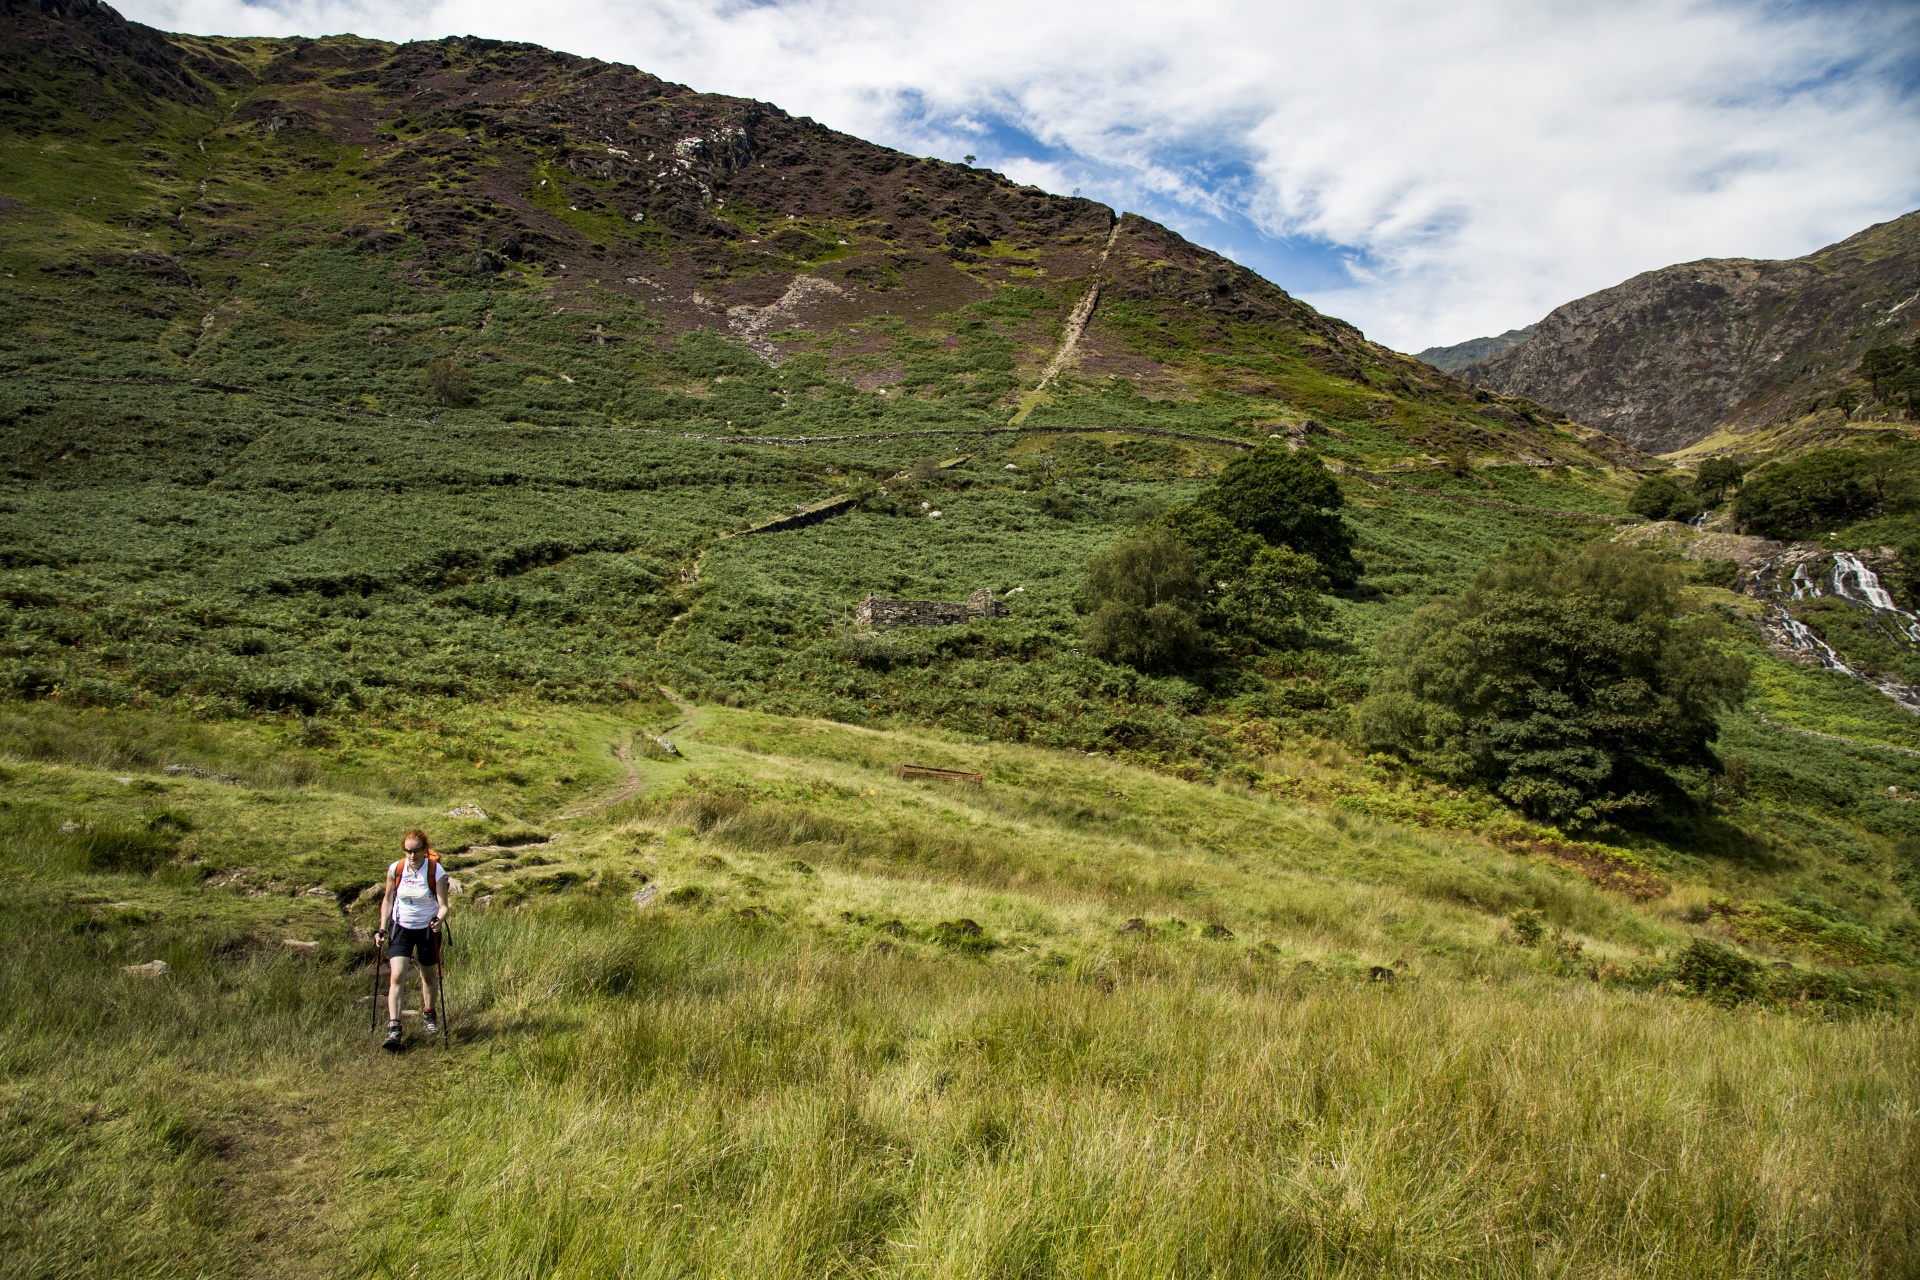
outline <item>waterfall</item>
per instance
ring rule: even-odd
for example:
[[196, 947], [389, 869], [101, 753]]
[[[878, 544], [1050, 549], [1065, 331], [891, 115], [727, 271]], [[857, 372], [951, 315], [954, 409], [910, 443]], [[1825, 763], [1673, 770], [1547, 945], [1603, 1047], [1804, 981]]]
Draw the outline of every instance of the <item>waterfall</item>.
[[1920, 644], [1920, 616], [1898, 607], [1875, 572], [1853, 552], [1832, 553], [1830, 574], [1823, 571], [1828, 554], [1804, 545], [1769, 559], [1745, 576], [1744, 590], [1768, 606], [1761, 628], [1779, 648], [1805, 653], [1826, 669], [1869, 685], [1910, 712], [1920, 716], [1920, 690], [1890, 676], [1873, 676], [1850, 667], [1831, 645], [1787, 611], [1786, 603], [1834, 596], [1884, 624], [1893, 639], [1911, 645]]
[[1876, 613], [1893, 615], [1902, 620], [1893, 624], [1910, 639], [1920, 642], [1920, 617], [1897, 606], [1874, 572], [1851, 553], [1842, 552], [1835, 555], [1832, 580], [1835, 593], [1851, 601], [1863, 602]]
[[1793, 617], [1780, 605], [1770, 605], [1775, 619], [1785, 634], [1791, 646], [1796, 649], [1813, 651], [1826, 669], [1855, 678], [1864, 678], [1847, 665], [1831, 647], [1808, 627]]

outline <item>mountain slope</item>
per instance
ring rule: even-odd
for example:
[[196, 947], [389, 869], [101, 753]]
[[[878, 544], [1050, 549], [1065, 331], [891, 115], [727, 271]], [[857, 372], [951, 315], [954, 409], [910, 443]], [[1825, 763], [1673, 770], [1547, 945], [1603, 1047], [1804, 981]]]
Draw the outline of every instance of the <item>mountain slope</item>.
[[1518, 345], [1532, 335], [1536, 326], [1531, 325], [1507, 331], [1500, 335], [1475, 338], [1453, 345], [1430, 347], [1415, 354], [1415, 358], [1445, 372], [1456, 373], [1466, 365], [1482, 360]]
[[1920, 218], [1920, 211], [1874, 227], [1803, 258], [1781, 261], [1710, 259], [1656, 270], [1557, 308], [1525, 342], [1461, 368], [1460, 374], [1480, 386], [1549, 404], [1648, 452], [1674, 451], [1721, 429], [1742, 433], [1799, 417], [1830, 402], [1836, 392], [1857, 382], [1854, 371], [1866, 348], [1910, 341], [1920, 329]]
[[[10, 6], [0, 27], [11, 54], [0, 88], [0, 124], [21, 143], [0, 172], [6, 246], [21, 282], [66, 283], [65, 299], [159, 319], [157, 364], [215, 375], [226, 312], [252, 310], [303, 252], [350, 252], [392, 287], [430, 296], [530, 288], [557, 310], [592, 305], [660, 343], [694, 331], [722, 333], [776, 364], [812, 352], [854, 385], [966, 410], [1011, 410], [1055, 366], [1051, 395], [1122, 382], [1152, 397], [1234, 396], [1238, 418], [1377, 417], [1414, 441], [1579, 456], [1570, 436], [1541, 426], [1527, 406], [1476, 396], [1157, 224], [955, 164], [903, 156], [752, 101], [702, 94], [628, 68], [521, 45], [453, 39], [398, 47], [350, 37], [279, 41], [164, 36], [79, 0]], [[989, 321], [996, 350], [962, 362], [960, 385], [923, 382], [887, 323], [961, 347], [946, 316], [999, 297], [1005, 313]], [[319, 328], [375, 329], [322, 306], [279, 339], [313, 341]], [[1086, 333], [1061, 351], [1071, 312], [1100, 285]], [[463, 340], [432, 354], [484, 359]], [[581, 341], [621, 341], [639, 333], [597, 334], [586, 325]]]

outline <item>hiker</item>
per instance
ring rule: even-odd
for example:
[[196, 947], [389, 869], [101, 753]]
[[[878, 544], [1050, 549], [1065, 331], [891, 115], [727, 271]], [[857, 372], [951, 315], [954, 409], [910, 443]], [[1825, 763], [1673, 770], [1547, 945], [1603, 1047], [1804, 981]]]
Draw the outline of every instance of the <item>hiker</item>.
[[429, 1036], [438, 1033], [438, 1011], [434, 1004], [440, 956], [441, 926], [448, 913], [447, 877], [424, 831], [413, 828], [402, 837], [405, 857], [389, 866], [381, 907], [378, 940], [387, 946], [390, 970], [387, 1035], [383, 1047], [398, 1052], [402, 1042], [401, 1010], [408, 964], [418, 965], [422, 985], [424, 1030]]

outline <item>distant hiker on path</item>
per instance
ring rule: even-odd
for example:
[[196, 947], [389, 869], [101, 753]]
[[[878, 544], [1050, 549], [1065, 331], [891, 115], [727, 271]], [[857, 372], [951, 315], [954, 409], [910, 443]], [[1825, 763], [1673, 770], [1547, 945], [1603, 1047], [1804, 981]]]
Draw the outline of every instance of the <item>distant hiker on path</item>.
[[448, 881], [424, 831], [413, 829], [402, 838], [405, 857], [389, 866], [381, 907], [378, 940], [387, 946], [390, 970], [387, 1035], [383, 1047], [398, 1052], [402, 1042], [401, 1012], [406, 974], [410, 962], [419, 967], [423, 996], [424, 1029], [429, 1036], [438, 1033], [438, 1012], [435, 1006], [442, 924], [448, 913]]

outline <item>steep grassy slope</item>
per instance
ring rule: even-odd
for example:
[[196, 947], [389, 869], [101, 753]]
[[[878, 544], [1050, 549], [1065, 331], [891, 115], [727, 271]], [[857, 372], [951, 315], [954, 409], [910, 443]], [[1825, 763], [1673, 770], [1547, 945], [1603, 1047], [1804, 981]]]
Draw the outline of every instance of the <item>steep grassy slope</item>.
[[[41, 712], [7, 719], [3, 924], [17, 962], [0, 985], [6, 1079], [1, 1248], [10, 1275], [403, 1274], [424, 1255], [453, 1275], [720, 1274], [1369, 1274], [1904, 1275], [1914, 1261], [1913, 1019], [1872, 1009], [1903, 982], [1892, 968], [1833, 969], [1831, 947], [1885, 945], [1886, 935], [1834, 902], [1880, 855], [1812, 840], [1791, 857], [1671, 861], [1672, 895], [1637, 904], [1541, 853], [1502, 849], [1469, 829], [1423, 831], [1250, 788], [1197, 785], [1086, 756], [708, 709], [672, 733], [683, 758], [639, 761], [639, 796], [569, 821], [552, 813], [618, 787], [617, 745], [686, 714], [636, 705], [619, 716], [522, 716], [507, 758], [569, 793], [540, 811], [403, 741], [321, 751], [159, 719]], [[365, 1025], [367, 885], [394, 830], [420, 821], [439, 832], [461, 881], [449, 993], [454, 1043], [374, 1062]], [[1859, 756], [1810, 738], [1798, 767], [1756, 779], [1732, 821], [1783, 827], [1782, 782], [1861, 768]], [[1724, 944], [1769, 920], [1796, 965], [1729, 969]], [[897, 779], [903, 760], [983, 769], [982, 791]], [[1362, 780], [1349, 769], [1277, 755], [1298, 785]], [[166, 758], [195, 760], [233, 782], [162, 773]], [[1743, 987], [1778, 991], [1771, 1006], [1722, 1009]], [[120, 971], [156, 958], [171, 966], [159, 979]]]

